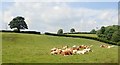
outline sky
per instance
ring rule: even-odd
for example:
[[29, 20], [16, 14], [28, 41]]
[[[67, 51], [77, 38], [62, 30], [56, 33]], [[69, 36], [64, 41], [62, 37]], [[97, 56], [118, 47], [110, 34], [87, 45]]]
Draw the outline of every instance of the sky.
[[48, 32], [57, 32], [59, 28], [64, 30], [64, 32], [69, 32], [71, 28], [73, 28], [77, 31], [89, 31], [93, 29], [100, 28], [101, 26], [116, 25], [118, 24], [118, 2], [17, 2], [13, 1], [11, 2], [7, 2], [7, 0], [3, 2], [2, 1], [2, 6], [0, 10], [2, 15], [0, 15], [3, 18], [0, 18], [2, 21], [0, 24], [3, 26], [1, 27], [0, 28], [1, 29], [10, 29], [8, 25], [8, 24], [14, 17], [19, 16], [23, 16], [25, 18], [25, 22], [27, 23], [29, 29], [27, 30], [33, 30], [43, 32], [41, 33]]

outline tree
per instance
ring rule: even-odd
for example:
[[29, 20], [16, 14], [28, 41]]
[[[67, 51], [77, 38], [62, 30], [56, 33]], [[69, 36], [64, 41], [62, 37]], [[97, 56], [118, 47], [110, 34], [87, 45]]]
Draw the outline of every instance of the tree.
[[58, 34], [63, 34], [63, 29], [59, 29], [57, 33]]
[[96, 33], [98, 36], [99, 37], [105, 37], [104, 33], [105, 31], [105, 27], [103, 26], [102, 25], [101, 29], [96, 32]]
[[69, 32], [74, 33], [75, 31], [75, 29], [73, 28], [69, 30], [71, 31]]
[[119, 39], [120, 34], [117, 33], [120, 32], [120, 31], [117, 30], [120, 30], [120, 26], [118, 25], [112, 25], [114, 26], [108, 26], [106, 27], [102, 26], [100, 30], [97, 31], [98, 38], [99, 37], [107, 40], [111, 40], [115, 42], [119, 42], [118, 41], [120, 38]]
[[102, 34], [104, 34], [105, 30], [105, 27], [103, 26], [102, 25], [101, 29], [100, 29]]
[[106, 29], [104, 33], [105, 37], [107, 40], [111, 40], [112, 36], [115, 31], [116, 30], [112, 27], [114, 26], [110, 26], [106, 27]]
[[100, 30], [97, 30], [96, 34], [98, 35], [98, 38], [101, 33]]
[[21, 30], [19, 29], [28, 29], [28, 27], [24, 20], [25, 20], [24, 17], [18, 16], [14, 18], [12, 19], [14, 20], [10, 21], [11, 22], [7, 25], [9, 25], [11, 29], [16, 28], [18, 32], [19, 31]]
[[120, 31], [120, 30], [116, 31], [115, 31], [112, 36], [112, 41], [116, 42], [120, 42], [120, 33], [119, 35]]
[[120, 41], [116, 43], [118, 44], [116, 45], [120, 46]]
[[94, 33], [96, 33], [95, 29], [93, 29], [89, 32], [92, 33], [96, 34]]

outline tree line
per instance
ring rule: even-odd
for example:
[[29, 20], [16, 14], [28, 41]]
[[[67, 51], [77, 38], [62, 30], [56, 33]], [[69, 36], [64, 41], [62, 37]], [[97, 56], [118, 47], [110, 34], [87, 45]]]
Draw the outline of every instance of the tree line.
[[[108, 40], [115, 42], [119, 42], [120, 44], [120, 33], [119, 35], [120, 30], [120, 26], [118, 25], [112, 25], [114, 26], [109, 26], [105, 27], [103, 26], [98, 30], [93, 29], [89, 32], [92, 33], [97, 34], [98, 37], [103, 39]], [[25, 21], [25, 18], [20, 16], [16, 16], [18, 17], [13, 18], [13, 20], [9, 22], [11, 23], [8, 24], [12, 30], [13, 28], [15, 32], [16, 31], [20, 32], [20, 29], [28, 29], [28, 27]], [[64, 34], [63, 31], [63, 29], [59, 29], [57, 33], [58, 34]], [[73, 28], [71, 28], [70, 31], [70, 33], [76, 33], [75, 29]]]
[[108, 40], [115, 42], [120, 42], [120, 33], [119, 35], [120, 31], [120, 26], [118, 25], [111, 25], [113, 26], [109, 26], [105, 27], [103, 25], [96, 33], [98, 37]]

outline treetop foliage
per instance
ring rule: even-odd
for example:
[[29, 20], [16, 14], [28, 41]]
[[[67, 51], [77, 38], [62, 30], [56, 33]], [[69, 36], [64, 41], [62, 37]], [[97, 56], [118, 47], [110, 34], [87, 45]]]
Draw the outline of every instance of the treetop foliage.
[[24, 17], [18, 16], [14, 18], [13, 19], [13, 20], [9, 22], [11, 23], [8, 24], [12, 30], [12, 28], [17, 28], [18, 32], [20, 29], [28, 29], [28, 27], [25, 21], [24, 22], [25, 18]]
[[108, 26], [106, 27], [102, 26], [100, 30], [97, 31], [97, 33], [98, 37], [108, 40], [112, 40], [114, 42], [119, 42], [120, 40], [120, 33], [119, 35], [120, 30], [120, 26], [118, 25], [114, 25], [112, 26]]

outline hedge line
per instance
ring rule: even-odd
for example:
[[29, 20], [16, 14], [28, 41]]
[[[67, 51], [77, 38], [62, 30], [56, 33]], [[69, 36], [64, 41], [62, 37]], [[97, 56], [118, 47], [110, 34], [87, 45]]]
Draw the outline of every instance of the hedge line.
[[1, 30], [0, 32], [4, 32], [17, 33], [21, 33], [34, 34], [42, 34], [40, 32], [32, 31], [18, 31], [20, 32], [16, 31], [6, 30]]
[[117, 45], [117, 43], [110, 41], [100, 38], [94, 37], [82, 36], [77, 36], [71, 35], [59, 34], [47, 33], [47, 32], [44, 34], [48, 35], [57, 36], [68, 37], [79, 38], [83, 38], [90, 39], [102, 42], [114, 45]]
[[66, 34], [94, 34], [96, 33], [86, 32], [76, 32], [72, 33], [63, 33]]

